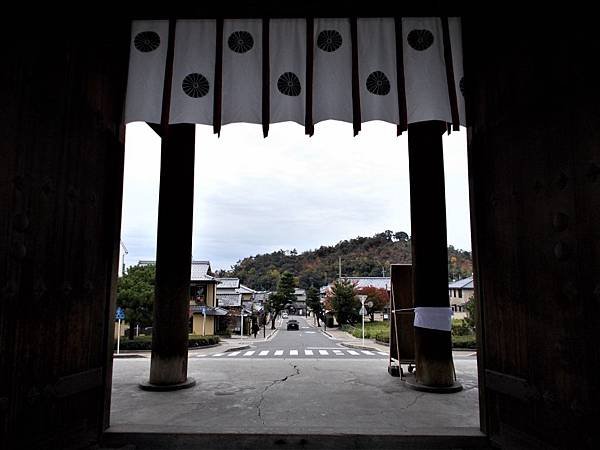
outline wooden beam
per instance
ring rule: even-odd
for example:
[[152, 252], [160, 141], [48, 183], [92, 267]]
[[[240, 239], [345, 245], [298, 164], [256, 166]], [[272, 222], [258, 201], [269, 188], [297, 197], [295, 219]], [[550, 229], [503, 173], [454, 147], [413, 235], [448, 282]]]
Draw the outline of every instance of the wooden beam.
[[[410, 178], [411, 230], [413, 283], [414, 303], [416, 307], [449, 307], [447, 272], [447, 244], [443, 148], [439, 122], [429, 121], [408, 125], [408, 135]], [[454, 371], [452, 357], [451, 332], [415, 327], [415, 344], [416, 382], [430, 387], [445, 387], [454, 385]]]
[[161, 165], [157, 241], [157, 255], [151, 368], [149, 381], [152, 386], [178, 385], [187, 382], [189, 296], [192, 246], [195, 124], [168, 125], [161, 147]]

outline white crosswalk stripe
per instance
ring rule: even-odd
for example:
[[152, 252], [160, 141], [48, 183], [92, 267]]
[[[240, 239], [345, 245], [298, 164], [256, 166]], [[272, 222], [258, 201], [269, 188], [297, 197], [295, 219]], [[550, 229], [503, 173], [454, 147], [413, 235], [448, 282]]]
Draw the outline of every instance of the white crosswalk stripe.
[[[314, 348], [301, 350], [295, 349], [289, 349], [289, 356], [299, 356], [303, 350], [303, 356], [334, 356], [338, 357], [359, 356], [389, 356], [386, 352], [379, 351], [340, 349], [335, 349], [331, 348], [323, 349]], [[224, 357], [222, 356], [232, 357], [241, 356], [246, 358], [259, 356], [264, 357], [271, 355], [277, 357], [285, 356], [287, 350], [274, 350], [276, 351], [266, 350], [259, 351], [257, 350], [225, 352], [209, 355], [205, 354], [195, 355], [193, 357], [200, 358], [209, 356], [214, 357]]]

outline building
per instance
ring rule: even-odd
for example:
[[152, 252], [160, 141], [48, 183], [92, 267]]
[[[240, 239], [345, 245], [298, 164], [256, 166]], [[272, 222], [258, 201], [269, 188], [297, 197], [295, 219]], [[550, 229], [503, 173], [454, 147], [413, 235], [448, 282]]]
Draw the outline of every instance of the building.
[[[225, 309], [217, 307], [216, 296], [216, 286], [218, 282], [211, 274], [210, 261], [192, 261], [190, 276], [190, 295], [189, 318], [189, 333], [197, 335], [213, 335], [217, 333], [218, 327], [218, 317], [226, 316], [227, 312]], [[156, 261], [150, 260], [140, 260], [137, 264], [143, 266], [154, 265]]]
[[219, 330], [223, 330], [227, 328], [233, 333], [237, 334], [241, 332], [240, 327], [240, 316], [243, 310], [244, 320], [244, 334], [249, 334], [252, 313], [255, 309], [254, 305], [255, 301], [256, 291], [240, 283], [239, 278], [216, 278], [217, 283], [216, 294], [217, 306], [228, 311], [229, 318], [220, 320], [218, 326]]
[[464, 319], [467, 315], [465, 304], [470, 298], [474, 296], [474, 285], [473, 276], [449, 283], [448, 288], [450, 300], [450, 305], [455, 319]]

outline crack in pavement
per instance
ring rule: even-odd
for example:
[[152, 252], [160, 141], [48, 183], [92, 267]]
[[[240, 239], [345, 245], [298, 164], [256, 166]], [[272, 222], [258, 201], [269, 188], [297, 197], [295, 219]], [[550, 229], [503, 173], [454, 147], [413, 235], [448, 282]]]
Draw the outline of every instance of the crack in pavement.
[[424, 391], [423, 393], [417, 393], [414, 399], [408, 404], [404, 407], [402, 408], [398, 408], [401, 410], [406, 410], [415, 405], [419, 399], [423, 397], [425, 395]]
[[263, 416], [262, 418], [261, 407], [264, 400], [265, 393], [272, 387], [276, 384], [282, 383], [295, 376], [300, 374], [300, 370], [296, 364], [289, 363], [295, 371], [295, 373], [290, 374], [281, 379], [274, 380], [270, 384], [266, 386], [262, 393], [259, 401], [257, 405], [257, 412], [258, 416], [262, 422], [263, 426], [265, 423]]

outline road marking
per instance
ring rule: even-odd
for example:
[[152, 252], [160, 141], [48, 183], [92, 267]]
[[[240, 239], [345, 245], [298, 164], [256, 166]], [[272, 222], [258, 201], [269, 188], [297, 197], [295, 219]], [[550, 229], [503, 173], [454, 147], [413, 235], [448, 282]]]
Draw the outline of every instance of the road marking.
[[309, 356], [313, 355], [313, 351], [311, 350], [306, 350], [304, 351], [305, 355]]
[[298, 350], [290, 350], [290, 356], [297, 356], [298, 354]]
[[382, 352], [376, 352], [380, 355], [385, 356], [389, 356], [388, 353]]
[[333, 353], [336, 355], [343, 355], [343, 352], [340, 350], [333, 350]]
[[359, 353], [353, 350], [348, 350], [347, 352], [352, 355], [356, 356], [360, 354]]
[[307, 331], [305, 333], [310, 334], [314, 334], [317, 332], [313, 331]]
[[198, 358], [202, 357], [206, 357], [208, 355], [204, 354], [200, 354], [202, 355], [196, 355], [194, 356]]
[[243, 354], [245, 355], [242, 356], [250, 356], [254, 354], [256, 352], [254, 351], [249, 351]]
[[370, 351], [365, 350], [361, 350], [362, 353], [368, 355], [374, 355], [374, 353]]
[[311, 327], [302, 326], [304, 327], [300, 327], [303, 329], [308, 329]]
[[328, 355], [328, 354], [327, 350], [319, 350], [319, 353], [322, 355]]
[[236, 351], [229, 353], [228, 357], [236, 356], [242, 352], [240, 351]]
[[212, 355], [215, 357], [219, 357], [224, 355], [224, 353], [220, 353]]
[[269, 352], [268, 350], [264, 350], [260, 352], [259, 355], [260, 356], [264, 356], [268, 354]]
[[281, 356], [283, 354], [283, 350], [277, 350], [276, 352], [275, 350], [274, 356]]

